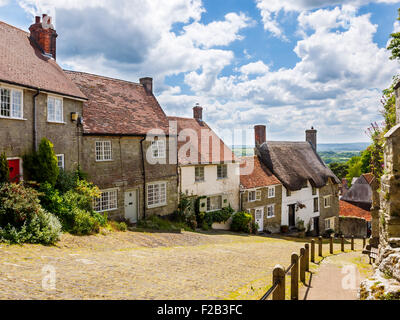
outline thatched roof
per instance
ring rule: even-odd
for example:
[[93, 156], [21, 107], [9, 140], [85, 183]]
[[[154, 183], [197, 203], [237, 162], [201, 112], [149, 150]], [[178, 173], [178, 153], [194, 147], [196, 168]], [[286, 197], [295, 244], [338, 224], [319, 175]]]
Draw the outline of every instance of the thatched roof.
[[270, 141], [262, 144], [258, 149], [258, 154], [261, 160], [282, 183], [288, 189], [292, 191], [300, 190], [305, 185], [307, 181], [310, 181], [311, 185], [317, 188], [321, 188], [327, 184], [329, 177], [333, 183], [340, 184], [340, 180], [335, 175], [324, 163], [314, 150], [309, 142], [280, 142]]

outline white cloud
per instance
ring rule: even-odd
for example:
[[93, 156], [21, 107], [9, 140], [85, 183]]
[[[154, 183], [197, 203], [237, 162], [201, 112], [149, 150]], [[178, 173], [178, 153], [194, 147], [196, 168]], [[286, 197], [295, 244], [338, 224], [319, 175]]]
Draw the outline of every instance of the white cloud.
[[[319, 131], [319, 139], [326, 142], [349, 141], [364, 141], [368, 139], [364, 132], [371, 122], [380, 119], [379, 113], [381, 90], [390, 85], [392, 76], [400, 71], [398, 63], [389, 59], [389, 52], [383, 48], [379, 48], [373, 41], [373, 37], [377, 30], [377, 26], [371, 23], [369, 14], [357, 16], [350, 6], [301, 14], [298, 18], [300, 27], [310, 30], [311, 34], [304, 33], [304, 38], [296, 43], [294, 50], [300, 60], [293, 68], [284, 68], [272, 72], [263, 61], [257, 61], [237, 67], [238, 75], [220, 76], [212, 81], [213, 85], [205, 90], [197, 84], [199, 79], [187, 77], [186, 82], [195, 92], [205, 107], [204, 116], [218, 131], [228, 128], [250, 128], [255, 124], [266, 123], [268, 127], [268, 135], [270, 139], [291, 139], [298, 140], [300, 135], [307, 127], [316, 126]], [[160, 101], [173, 110], [187, 109], [190, 116], [190, 97], [185, 96], [185, 104], [179, 103], [179, 94], [173, 98], [166, 93], [160, 96]]]
[[260, 12], [264, 25], [264, 29], [269, 31], [275, 36], [285, 39], [284, 33], [278, 21], [278, 14], [283, 13], [295, 12], [299, 13], [310, 10], [338, 5], [350, 5], [354, 7], [358, 7], [370, 3], [398, 3], [398, 0], [295, 0], [297, 1], [289, 0], [256, 0], [257, 6]]
[[9, 0], [0, 0], [0, 7], [7, 5], [9, 2]]

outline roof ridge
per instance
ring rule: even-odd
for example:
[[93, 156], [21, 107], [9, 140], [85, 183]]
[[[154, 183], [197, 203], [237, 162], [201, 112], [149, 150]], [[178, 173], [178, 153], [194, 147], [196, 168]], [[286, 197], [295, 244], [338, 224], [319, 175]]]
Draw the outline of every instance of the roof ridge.
[[143, 86], [139, 83], [122, 79], [105, 76], [92, 73], [80, 71], [76, 71], [72, 70], [63, 69], [64, 72], [69, 73], [76, 73], [86, 75], [84, 74], [94, 76], [100, 78], [107, 79], [115, 81], [118, 81], [126, 83], [133, 84], [139, 86]]
[[30, 33], [21, 29], [10, 24], [0, 20], [0, 24], [3, 24], [14, 29], [18, 31], [26, 34], [29, 35]]

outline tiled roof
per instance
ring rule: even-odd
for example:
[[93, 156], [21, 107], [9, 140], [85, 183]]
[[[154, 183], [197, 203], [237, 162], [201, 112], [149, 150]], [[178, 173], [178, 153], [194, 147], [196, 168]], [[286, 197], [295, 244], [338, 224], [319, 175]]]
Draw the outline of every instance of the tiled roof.
[[28, 33], [0, 21], [0, 81], [16, 84], [49, 92], [84, 99], [87, 97], [67, 78], [63, 71], [58, 65], [55, 60], [43, 56], [40, 50], [30, 41]]
[[[186, 141], [178, 141], [178, 160], [180, 165], [201, 164], [212, 164], [237, 161], [231, 149], [227, 147], [224, 143], [207, 124], [206, 122], [202, 121], [200, 122], [193, 118], [168, 117], [169, 121], [176, 121], [179, 135], [186, 135]], [[190, 151], [185, 152], [186, 148], [185, 147], [190, 140]]]
[[340, 216], [353, 217], [363, 218], [367, 221], [371, 221], [372, 219], [371, 213], [356, 206], [345, 201], [340, 200], [339, 204], [340, 208], [340, 212], [339, 213]]
[[371, 173], [366, 173], [368, 174], [363, 174], [363, 176], [368, 183], [368, 184], [372, 185], [371, 184], [373, 181], [375, 179], [373, 174]]
[[151, 129], [161, 129], [167, 136], [168, 132], [168, 121], [166, 116], [153, 94], [148, 95], [144, 87], [140, 84], [96, 75], [86, 73], [69, 71], [64, 70], [67, 75], [86, 95], [90, 99], [85, 104], [83, 117], [84, 119], [84, 132], [88, 134], [132, 135], [146, 135]]
[[[265, 165], [260, 162], [257, 156], [251, 157], [245, 157], [241, 158], [240, 170], [241, 170], [240, 182], [244, 189], [248, 189], [261, 187], [280, 184], [280, 182], [270, 171]], [[247, 171], [252, 170], [249, 172]], [[253, 170], [250, 169], [253, 168]]]
[[314, 187], [319, 188], [325, 186], [330, 178], [335, 184], [340, 184], [340, 180], [335, 175], [324, 163], [312, 147], [309, 142], [287, 142], [267, 141], [257, 148], [261, 160], [282, 183], [285, 187], [292, 191], [300, 190], [308, 180]]

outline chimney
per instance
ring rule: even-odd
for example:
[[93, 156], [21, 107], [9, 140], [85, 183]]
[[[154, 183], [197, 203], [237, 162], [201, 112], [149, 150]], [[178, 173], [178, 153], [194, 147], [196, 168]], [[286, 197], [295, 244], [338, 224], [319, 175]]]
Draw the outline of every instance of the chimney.
[[264, 143], [266, 142], [266, 126], [264, 125], [257, 125], [254, 127], [255, 135], [255, 144], [256, 148], [260, 146]]
[[197, 103], [195, 107], [193, 107], [193, 118], [200, 122], [202, 122], [202, 114], [203, 108], [198, 104]]
[[153, 79], [149, 77], [145, 77], [140, 79], [140, 84], [145, 88], [147, 95], [152, 95], [153, 93]]
[[40, 16], [35, 16], [35, 23], [29, 27], [30, 35], [31, 40], [34, 42], [43, 53], [45, 55], [56, 59], [56, 42], [57, 34], [52, 23], [51, 17], [43, 13], [42, 20]]
[[311, 130], [306, 130], [306, 141], [310, 143], [315, 151], [317, 151], [317, 130], [314, 129], [314, 127], [312, 127]]

